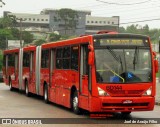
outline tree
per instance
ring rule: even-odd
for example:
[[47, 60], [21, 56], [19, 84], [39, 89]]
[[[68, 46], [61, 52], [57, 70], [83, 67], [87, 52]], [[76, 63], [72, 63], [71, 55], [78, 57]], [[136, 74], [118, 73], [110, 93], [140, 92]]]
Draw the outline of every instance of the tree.
[[119, 32], [121, 33], [125, 33], [125, 28], [123, 27], [119, 27]]
[[[0, 18], [0, 49], [5, 49], [6, 47], [6, 41], [9, 40], [19, 40], [20, 38], [20, 31], [14, 27], [17, 25], [16, 17], [14, 16], [7, 16], [3, 18]], [[22, 33], [22, 39], [24, 40], [25, 44], [31, 43], [33, 40], [33, 35], [28, 32], [24, 31]]]
[[32, 43], [33, 39], [33, 35], [27, 31], [23, 31], [22, 34], [22, 41], [23, 39], [25, 44]]
[[0, 49], [5, 49], [7, 46], [6, 41], [9, 39], [13, 38], [12, 33], [10, 29], [0, 29]]
[[7, 16], [3, 18], [0, 18], [0, 29], [7, 28], [12, 28], [16, 27], [17, 23], [16, 18], [15, 16]]
[[61, 36], [61, 35], [55, 33], [51, 33], [49, 36], [49, 41], [56, 41], [60, 40]]
[[34, 44], [38, 46], [46, 42], [45, 40], [41, 39], [37, 40], [36, 41], [35, 39]]
[[11, 30], [11, 33], [13, 37], [12, 39], [14, 40], [18, 40], [19, 38], [19, 33], [20, 33], [18, 29], [14, 28], [9, 29]]
[[137, 33], [138, 34], [139, 33], [138, 26], [140, 25], [136, 24], [137, 25], [132, 24], [131, 26], [127, 26], [126, 30], [128, 34], [129, 33]]
[[132, 33], [146, 35], [150, 37], [151, 38], [151, 42], [154, 43], [158, 43], [160, 34], [160, 29], [150, 29], [148, 25], [146, 24], [145, 26], [141, 26], [137, 24], [135, 25], [133, 24], [129, 26], [128, 25], [126, 29], [122, 27], [119, 28], [120, 32], [125, 33]]
[[1, 50], [0, 53], [0, 70], [2, 70], [2, 65], [3, 67], [2, 63], [3, 65], [3, 55]]
[[143, 32], [145, 35], [149, 35], [150, 30], [149, 32], [149, 26], [146, 24], [147, 25], [143, 26]]
[[78, 19], [78, 15], [76, 11], [72, 10], [73, 9], [63, 8], [65, 9], [61, 9], [57, 11], [58, 17], [59, 15], [59, 18], [55, 18], [55, 21], [59, 21], [60, 20], [64, 21], [64, 28], [65, 34], [66, 36], [66, 32], [68, 29], [72, 29], [74, 32], [75, 30], [76, 29], [78, 20], [76, 19]]

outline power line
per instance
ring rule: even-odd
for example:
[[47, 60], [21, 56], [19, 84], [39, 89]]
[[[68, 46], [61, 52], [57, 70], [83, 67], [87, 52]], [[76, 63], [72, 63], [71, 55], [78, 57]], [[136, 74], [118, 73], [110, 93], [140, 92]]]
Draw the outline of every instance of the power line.
[[0, 1], [2, 3], [2, 5], [1, 4], [0, 6], [1, 8], [2, 6], [3, 5], [5, 5], [5, 3], [1, 0]]
[[157, 19], [152, 19], [142, 20], [130, 22], [122, 23], [119, 24], [121, 25], [133, 23], [145, 22], [149, 21], [160, 20], [160, 18], [155, 18]]
[[[141, 20], [133, 22], [129, 22], [121, 23], [118, 25], [123, 25], [132, 23], [135, 24], [133, 23], [145, 22], [149, 21], [160, 20], [160, 18], [155, 18], [157, 19], [151, 19], [145, 20]], [[57, 31], [69, 30], [78, 29], [85, 29], [87, 27], [81, 27], [77, 28], [72, 28], [62, 29], [58, 29], [54, 31]], [[119, 24], [115, 24], [113, 25], [117, 25]], [[109, 25], [108, 24], [108, 26], [109, 26]]]
[[128, 4], [115, 3], [109, 2], [98, 0], [96, 0], [96, 1], [108, 4], [121, 5], [134, 5], [146, 3], [150, 1], [152, 0], [148, 0], [141, 2]]
[[[148, 5], [150, 6], [139, 6], [141, 7], [137, 6], [133, 6], [133, 8], [131, 7], [127, 8], [121, 7], [123, 8], [119, 8], [119, 5], [116, 9], [112, 9], [108, 8], [108, 12], [106, 13], [102, 13], [105, 14], [111, 14], [109, 13], [113, 12], [111, 13], [116, 12], [114, 13], [119, 12], [117, 13], [124, 12], [128, 12], [126, 13], [130, 12], [134, 12], [131, 10], [135, 10], [133, 11], [138, 10], [138, 11], [143, 9], [147, 10], [146, 9], [148, 10], [149, 9], [155, 9], [155, 7], [158, 8], [160, 8], [159, 4], [160, 4], [160, 3], [151, 3], [151, 4]], [[105, 9], [103, 8], [98, 8], [96, 9], [95, 13], [98, 14], [103, 14], [101, 13], [96, 13], [96, 12], [106, 10], [106, 7]], [[129, 11], [127, 11], [128, 8]], [[120, 10], [121, 9], [123, 10]], [[97, 10], [98, 9], [98, 11]]]

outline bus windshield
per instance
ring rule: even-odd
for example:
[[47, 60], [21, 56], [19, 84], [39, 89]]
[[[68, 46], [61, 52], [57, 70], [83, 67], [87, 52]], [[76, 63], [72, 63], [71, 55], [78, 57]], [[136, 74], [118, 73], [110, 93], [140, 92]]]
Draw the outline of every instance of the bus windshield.
[[149, 47], [137, 46], [129, 46], [125, 48], [125, 46], [119, 48], [118, 46], [107, 46], [103, 47], [95, 48], [95, 52], [96, 72], [96, 79], [98, 83], [125, 83], [144, 82], [150, 82], [152, 81], [151, 66], [151, 56]]

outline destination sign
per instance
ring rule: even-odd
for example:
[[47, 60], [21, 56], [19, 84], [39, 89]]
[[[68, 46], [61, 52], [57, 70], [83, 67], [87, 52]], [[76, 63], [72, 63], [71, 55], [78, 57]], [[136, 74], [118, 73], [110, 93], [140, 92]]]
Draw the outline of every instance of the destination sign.
[[113, 38], [115, 39], [111, 38], [106, 38], [108, 39], [95, 39], [94, 41], [95, 45], [105, 46], [110, 45], [125, 45], [140, 46], [145, 46], [149, 45], [148, 40], [138, 39], [121, 39]]

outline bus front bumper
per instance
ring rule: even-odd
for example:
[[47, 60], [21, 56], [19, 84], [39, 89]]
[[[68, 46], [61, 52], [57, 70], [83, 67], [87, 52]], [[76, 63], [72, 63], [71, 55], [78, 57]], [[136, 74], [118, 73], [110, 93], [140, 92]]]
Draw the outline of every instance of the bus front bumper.
[[150, 111], [154, 109], [155, 99], [154, 97], [100, 97], [98, 98], [94, 97], [91, 99], [90, 108], [90, 112], [126, 112], [143, 111]]

